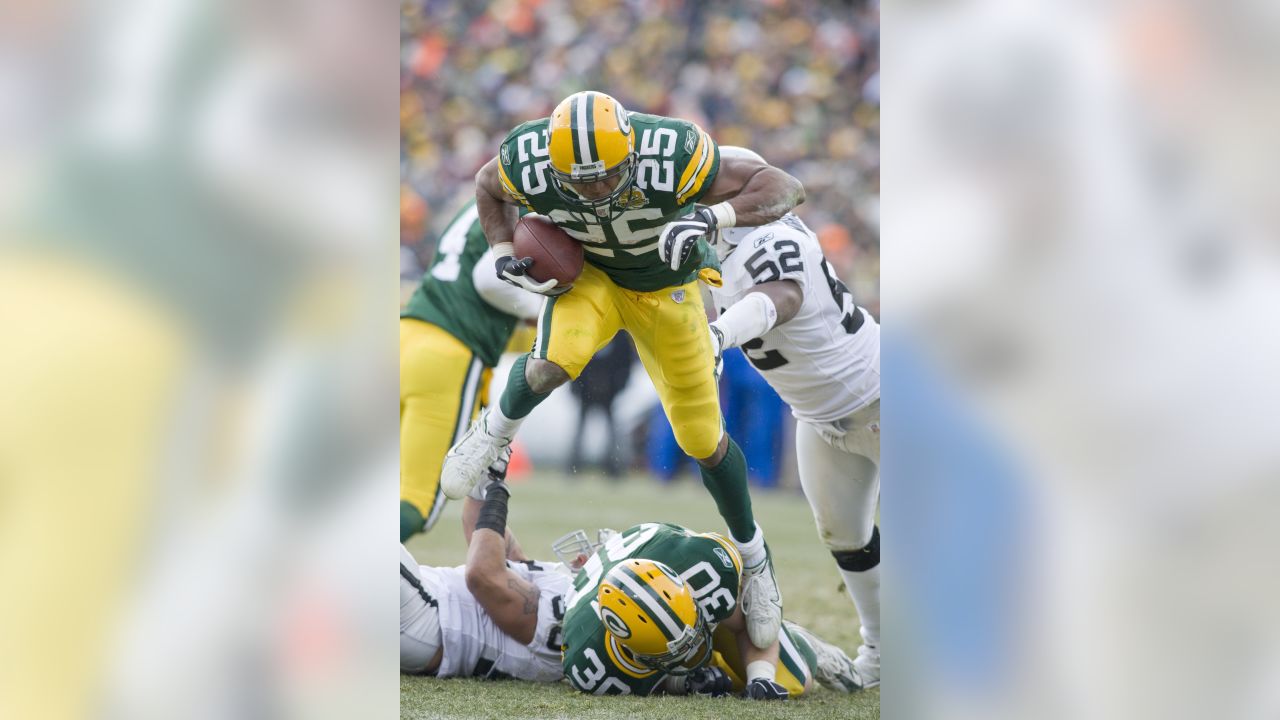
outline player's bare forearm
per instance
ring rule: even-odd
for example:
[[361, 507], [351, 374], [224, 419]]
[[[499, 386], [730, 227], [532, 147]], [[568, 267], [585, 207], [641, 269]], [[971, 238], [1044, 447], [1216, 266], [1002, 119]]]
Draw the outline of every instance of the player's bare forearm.
[[778, 663], [780, 651], [780, 641], [775, 641], [768, 649], [762, 650], [758, 648], [751, 642], [748, 634], [745, 630], [735, 635], [744, 667], [749, 666], [756, 661], [765, 661], [774, 665]]
[[783, 279], [762, 283], [754, 286], [750, 292], [757, 292], [767, 295], [771, 300], [776, 308], [777, 316], [774, 326], [782, 325], [795, 317], [803, 301], [803, 292], [797, 282], [789, 279]]
[[776, 640], [769, 648], [762, 650], [756, 647], [750, 640], [745, 621], [740, 604], [723, 624], [735, 636], [744, 668], [753, 662], [761, 660], [776, 664], [779, 658], [780, 642]]
[[469, 537], [466, 564], [469, 583], [473, 574], [484, 579], [507, 573], [506, 560], [507, 546], [506, 539], [491, 529], [472, 530]]
[[522, 643], [531, 642], [536, 628], [537, 606], [540, 590], [506, 567], [506, 539], [491, 528], [481, 528], [473, 532], [468, 548], [465, 580], [469, 590], [500, 630]]
[[784, 171], [770, 165], [753, 152], [739, 148], [726, 146], [722, 149], [720, 166], [710, 188], [700, 201], [705, 206], [727, 201], [732, 206], [736, 217], [735, 224], [740, 227], [760, 226], [779, 219], [805, 200], [805, 191], [801, 182]]
[[490, 247], [505, 242], [512, 242], [515, 226], [518, 219], [518, 209], [503, 191], [499, 177], [498, 160], [495, 156], [476, 173], [476, 205], [479, 219], [484, 230], [486, 239]]
[[740, 227], [753, 227], [767, 224], [778, 220], [805, 200], [805, 192], [802, 184], [795, 178], [778, 168], [767, 166], [752, 175], [739, 194], [727, 200], [736, 213], [736, 225]]

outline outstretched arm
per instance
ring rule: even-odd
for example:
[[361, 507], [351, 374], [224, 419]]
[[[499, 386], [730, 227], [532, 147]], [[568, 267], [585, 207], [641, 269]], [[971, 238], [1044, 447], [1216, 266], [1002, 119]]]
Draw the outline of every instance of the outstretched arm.
[[531, 642], [535, 634], [540, 590], [509, 569], [506, 564], [505, 527], [509, 494], [503, 485], [495, 485], [490, 487], [479, 513], [469, 542], [465, 578], [468, 589], [500, 630], [523, 645]]
[[754, 152], [730, 146], [721, 147], [720, 165], [716, 177], [699, 203], [712, 206], [726, 201], [734, 213], [734, 222], [727, 224], [721, 221], [720, 226], [750, 227], [764, 225], [779, 219], [805, 200], [805, 191], [800, 181], [782, 170], [770, 165]]
[[[462, 522], [465, 542], [470, 548], [476, 522], [485, 503], [469, 496], [464, 499]], [[524, 552], [513, 532], [508, 527], [505, 532], [505, 558], [514, 561], [525, 561], [530, 559]]]
[[803, 293], [798, 283], [788, 279], [784, 279], [758, 284], [740, 300], [729, 308], [711, 324], [713, 339], [719, 344], [715, 350], [718, 358], [726, 349], [740, 346], [749, 341], [764, 335], [773, 328], [789, 321], [796, 315], [803, 300]]

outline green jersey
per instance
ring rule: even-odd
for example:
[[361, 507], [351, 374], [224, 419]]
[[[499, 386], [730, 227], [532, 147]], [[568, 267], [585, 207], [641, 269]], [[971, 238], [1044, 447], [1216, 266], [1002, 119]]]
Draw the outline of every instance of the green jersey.
[[454, 219], [440, 238], [434, 259], [421, 284], [413, 294], [400, 316], [414, 318], [439, 326], [469, 347], [487, 367], [495, 367], [513, 332], [517, 318], [493, 307], [479, 296], [473, 284], [473, 271], [477, 262], [489, 250], [473, 199]]
[[[740, 591], [741, 559], [732, 542], [716, 533], [700, 534], [676, 525], [661, 523], [646, 523], [629, 529], [613, 538], [596, 552], [576, 575], [563, 623], [563, 670], [570, 684], [579, 690], [599, 695], [622, 694], [649, 695], [665, 680], [666, 674], [640, 666], [607, 634], [600, 619], [596, 595], [599, 582], [615, 564], [631, 558], [643, 558], [667, 564], [688, 585], [707, 621], [713, 626], [727, 619], [736, 607]], [[709, 648], [702, 657], [702, 665], [712, 657]]]
[[719, 169], [720, 155], [717, 144], [695, 124], [682, 120], [632, 112], [627, 115], [638, 140], [635, 148], [638, 158], [632, 190], [616, 202], [621, 215], [613, 220], [583, 214], [570, 208], [552, 188], [548, 144], [548, 118], [527, 122], [512, 130], [499, 148], [500, 179], [507, 194], [533, 212], [546, 216], [584, 246], [586, 261], [605, 272], [618, 286], [644, 293], [690, 282], [701, 267], [719, 268], [713, 251], [704, 239], [679, 272], [659, 260], [657, 239], [664, 225], [688, 213], [711, 186]]

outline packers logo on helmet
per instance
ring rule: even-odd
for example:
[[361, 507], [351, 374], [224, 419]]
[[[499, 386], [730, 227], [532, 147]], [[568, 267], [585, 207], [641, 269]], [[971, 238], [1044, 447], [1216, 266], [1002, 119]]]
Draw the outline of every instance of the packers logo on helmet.
[[549, 138], [548, 147], [553, 189], [571, 209], [599, 218], [615, 219], [628, 206], [616, 204], [619, 199], [626, 199], [628, 205], [635, 202], [630, 192], [635, 180], [635, 171], [638, 160], [635, 150], [635, 136], [626, 111], [617, 100], [601, 92], [583, 91], [572, 95], [560, 102], [552, 112], [548, 130]]
[[620, 666], [627, 667], [633, 661], [642, 667], [637, 670], [659, 670], [671, 673], [688, 672], [709, 657], [711, 632], [688, 586], [667, 566], [659, 562], [645, 559], [630, 559], [615, 565], [600, 582], [597, 593], [600, 617], [606, 628], [606, 640], [610, 648], [620, 645], [629, 657], [618, 658]]

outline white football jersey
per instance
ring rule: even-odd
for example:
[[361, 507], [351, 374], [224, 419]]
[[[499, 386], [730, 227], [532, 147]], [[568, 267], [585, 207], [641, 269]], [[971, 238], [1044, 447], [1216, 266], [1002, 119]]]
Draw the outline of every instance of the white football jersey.
[[572, 588], [572, 578], [560, 569], [560, 563], [508, 562], [508, 567], [540, 589], [535, 635], [529, 644], [522, 644], [505, 634], [498, 628], [466, 587], [465, 566], [449, 567], [420, 566], [418, 575], [426, 595], [437, 604], [439, 631], [443, 646], [443, 653], [436, 677], [505, 677], [538, 682], [556, 682], [564, 676], [561, 665], [562, 623], [565, 610], [565, 596]]
[[803, 303], [793, 319], [740, 346], [745, 356], [790, 407], [796, 419], [814, 423], [828, 423], [840, 420], [880, 397], [879, 326], [869, 313], [856, 305], [851, 294], [824, 257], [816, 236], [795, 216], [789, 214], [780, 220], [751, 230], [722, 262], [723, 287], [710, 289], [718, 313], [722, 313], [745, 296], [757, 284], [782, 279], [793, 280], [803, 291]]

